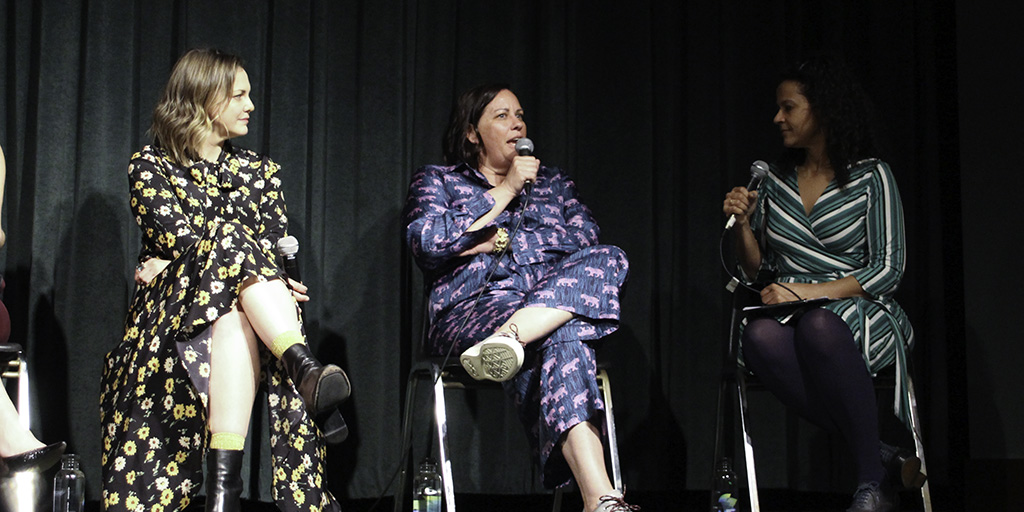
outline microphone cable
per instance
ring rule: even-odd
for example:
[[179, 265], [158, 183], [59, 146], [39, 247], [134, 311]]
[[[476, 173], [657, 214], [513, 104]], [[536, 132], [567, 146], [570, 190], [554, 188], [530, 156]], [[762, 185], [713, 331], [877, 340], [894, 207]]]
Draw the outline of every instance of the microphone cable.
[[[721, 234], [719, 248], [720, 261], [724, 269], [731, 279], [726, 287], [730, 292], [734, 292], [736, 283], [760, 296], [761, 290], [753, 287], [738, 276], [733, 271], [726, 262], [725, 253], [725, 243], [726, 235], [730, 232], [731, 228], [726, 228]], [[774, 282], [791, 293], [799, 300], [805, 300], [784, 284], [780, 282]]]
[[[519, 218], [509, 236], [509, 244], [494, 256], [486, 274], [484, 282], [476, 293], [473, 304], [455, 335], [453, 340], [440, 365], [438, 375], [433, 379], [432, 388], [439, 381], [461, 334], [466, 327], [489, 283], [500, 262], [509, 249], [522, 224], [526, 211], [531, 199], [532, 194], [527, 193], [520, 209]], [[393, 484], [397, 476], [406, 465], [411, 451], [411, 431], [409, 438], [403, 440], [402, 456], [398, 466], [389, 479], [382, 492], [374, 502], [366, 511], [371, 512], [375, 510]], [[398, 492], [404, 493], [404, 489], [395, 493], [395, 500], [400, 499]], [[414, 407], [415, 401], [408, 406]], [[421, 333], [424, 339], [427, 333]]]

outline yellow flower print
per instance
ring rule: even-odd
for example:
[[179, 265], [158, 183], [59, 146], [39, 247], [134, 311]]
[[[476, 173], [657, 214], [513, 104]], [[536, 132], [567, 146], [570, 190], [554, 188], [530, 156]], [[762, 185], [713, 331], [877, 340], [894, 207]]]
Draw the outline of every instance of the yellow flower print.
[[177, 195], [179, 199], [185, 199], [186, 195], [187, 195], [185, 191], [185, 190], [179, 188], [179, 189], [176, 190], [176, 195]]
[[108, 495], [106, 501], [108, 507], [116, 505], [119, 503], [119, 495], [117, 492], [113, 492]]
[[240, 264], [236, 263], [232, 264], [229, 270], [229, 275], [233, 277], [236, 276], [240, 273], [241, 268]]
[[164, 512], [164, 507], [159, 504], [155, 504], [150, 508], [150, 512]]
[[177, 462], [169, 462], [165, 468], [168, 475], [172, 476], [176, 476], [179, 472]]
[[155, 197], [156, 193], [156, 189], [152, 188], [144, 188], [142, 192], [143, 197], [150, 198]]
[[146, 389], [144, 384], [140, 384], [136, 389], [136, 396], [140, 397], [144, 395], [145, 393], [145, 389]]
[[293, 493], [293, 498], [296, 504], [300, 505], [304, 504], [305, 500], [305, 496], [303, 492], [300, 490], [295, 490]]
[[133, 484], [136, 478], [136, 472], [132, 471], [131, 471], [125, 474], [125, 480], [129, 485]]
[[228, 269], [224, 267], [219, 267], [217, 270], [219, 279], [225, 279], [228, 275]]
[[294, 448], [301, 451], [303, 449], [304, 445], [304, 439], [301, 437], [295, 437], [292, 444]]
[[275, 477], [275, 481], [282, 481], [287, 477], [286, 473], [284, 469], [280, 467], [278, 467], [275, 471], [274, 475]]
[[209, 302], [211, 297], [209, 292], [204, 290], [199, 292], [198, 297], [198, 301], [199, 305], [206, 306]]
[[140, 215], [145, 215], [149, 212], [145, 205], [139, 205], [137, 211]]
[[136, 452], [136, 445], [134, 441], [129, 440], [125, 444], [123, 450], [125, 454], [129, 456], [133, 456]]
[[147, 368], [151, 371], [155, 371], [160, 368], [159, 367], [159, 361], [157, 358], [153, 357], [154, 358], [150, 358], [147, 362]]
[[184, 416], [184, 412], [185, 408], [183, 404], [176, 404], [173, 410], [173, 414], [175, 418], [179, 420]]
[[160, 197], [167, 199], [171, 198], [174, 195], [169, 191], [165, 189], [164, 189], [159, 192]]
[[291, 410], [296, 410], [294, 411], [300, 410], [303, 406], [302, 400], [299, 398], [292, 398], [290, 405]]
[[125, 501], [125, 505], [128, 510], [134, 510], [138, 506], [140, 502], [138, 497], [132, 495], [128, 497]]
[[170, 394], [174, 391], [174, 380], [173, 378], [169, 378], [165, 380], [165, 391]]
[[266, 194], [267, 197], [271, 199], [277, 199], [278, 197], [278, 192], [276, 191], [268, 191]]
[[196, 416], [196, 412], [197, 412], [195, 405], [188, 405], [185, 409], [185, 416], [189, 418], [192, 418]]
[[202, 174], [200, 170], [198, 169], [192, 169], [190, 173], [193, 178], [198, 181], [202, 180]]
[[145, 440], [149, 435], [150, 430], [148, 426], [144, 426], [139, 429], [138, 428], [137, 434], [139, 438]]

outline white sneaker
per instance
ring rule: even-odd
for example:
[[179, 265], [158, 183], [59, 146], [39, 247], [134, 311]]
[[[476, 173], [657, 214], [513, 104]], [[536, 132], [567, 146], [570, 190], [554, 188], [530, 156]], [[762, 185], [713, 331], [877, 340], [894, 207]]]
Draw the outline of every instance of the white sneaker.
[[485, 379], [500, 382], [507, 381], [517, 374], [524, 361], [524, 351], [522, 346], [515, 338], [512, 333], [504, 332], [499, 332], [478, 343], [461, 354], [459, 361], [473, 379], [480, 380]]

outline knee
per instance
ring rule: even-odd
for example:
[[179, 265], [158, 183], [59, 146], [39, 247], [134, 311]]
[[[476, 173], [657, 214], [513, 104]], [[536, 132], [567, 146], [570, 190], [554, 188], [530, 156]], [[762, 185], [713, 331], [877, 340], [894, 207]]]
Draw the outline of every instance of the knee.
[[742, 350], [746, 358], [763, 359], [770, 358], [770, 354], [774, 352], [772, 348], [782, 342], [778, 332], [782, 327], [780, 323], [774, 319], [770, 318], [759, 318], [749, 322], [744, 330], [742, 338]]
[[802, 315], [797, 324], [794, 340], [799, 351], [809, 355], [826, 357], [830, 354], [834, 354], [837, 349], [853, 345], [852, 334], [849, 327], [843, 319], [834, 312], [821, 308], [816, 308]]

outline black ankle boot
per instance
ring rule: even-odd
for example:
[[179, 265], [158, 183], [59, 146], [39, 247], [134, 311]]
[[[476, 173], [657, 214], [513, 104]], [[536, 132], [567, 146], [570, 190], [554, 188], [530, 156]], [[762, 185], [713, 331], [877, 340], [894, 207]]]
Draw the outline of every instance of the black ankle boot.
[[242, 490], [241, 468], [243, 455], [243, 450], [234, 450], [210, 449], [207, 453], [206, 498], [205, 512], [241, 512], [240, 497]]
[[321, 365], [305, 344], [299, 343], [290, 347], [282, 354], [281, 359], [286, 372], [295, 385], [303, 400], [307, 411], [312, 417], [316, 418], [322, 414], [333, 410], [349, 397], [351, 391], [349, 379], [342, 369], [333, 364]]

